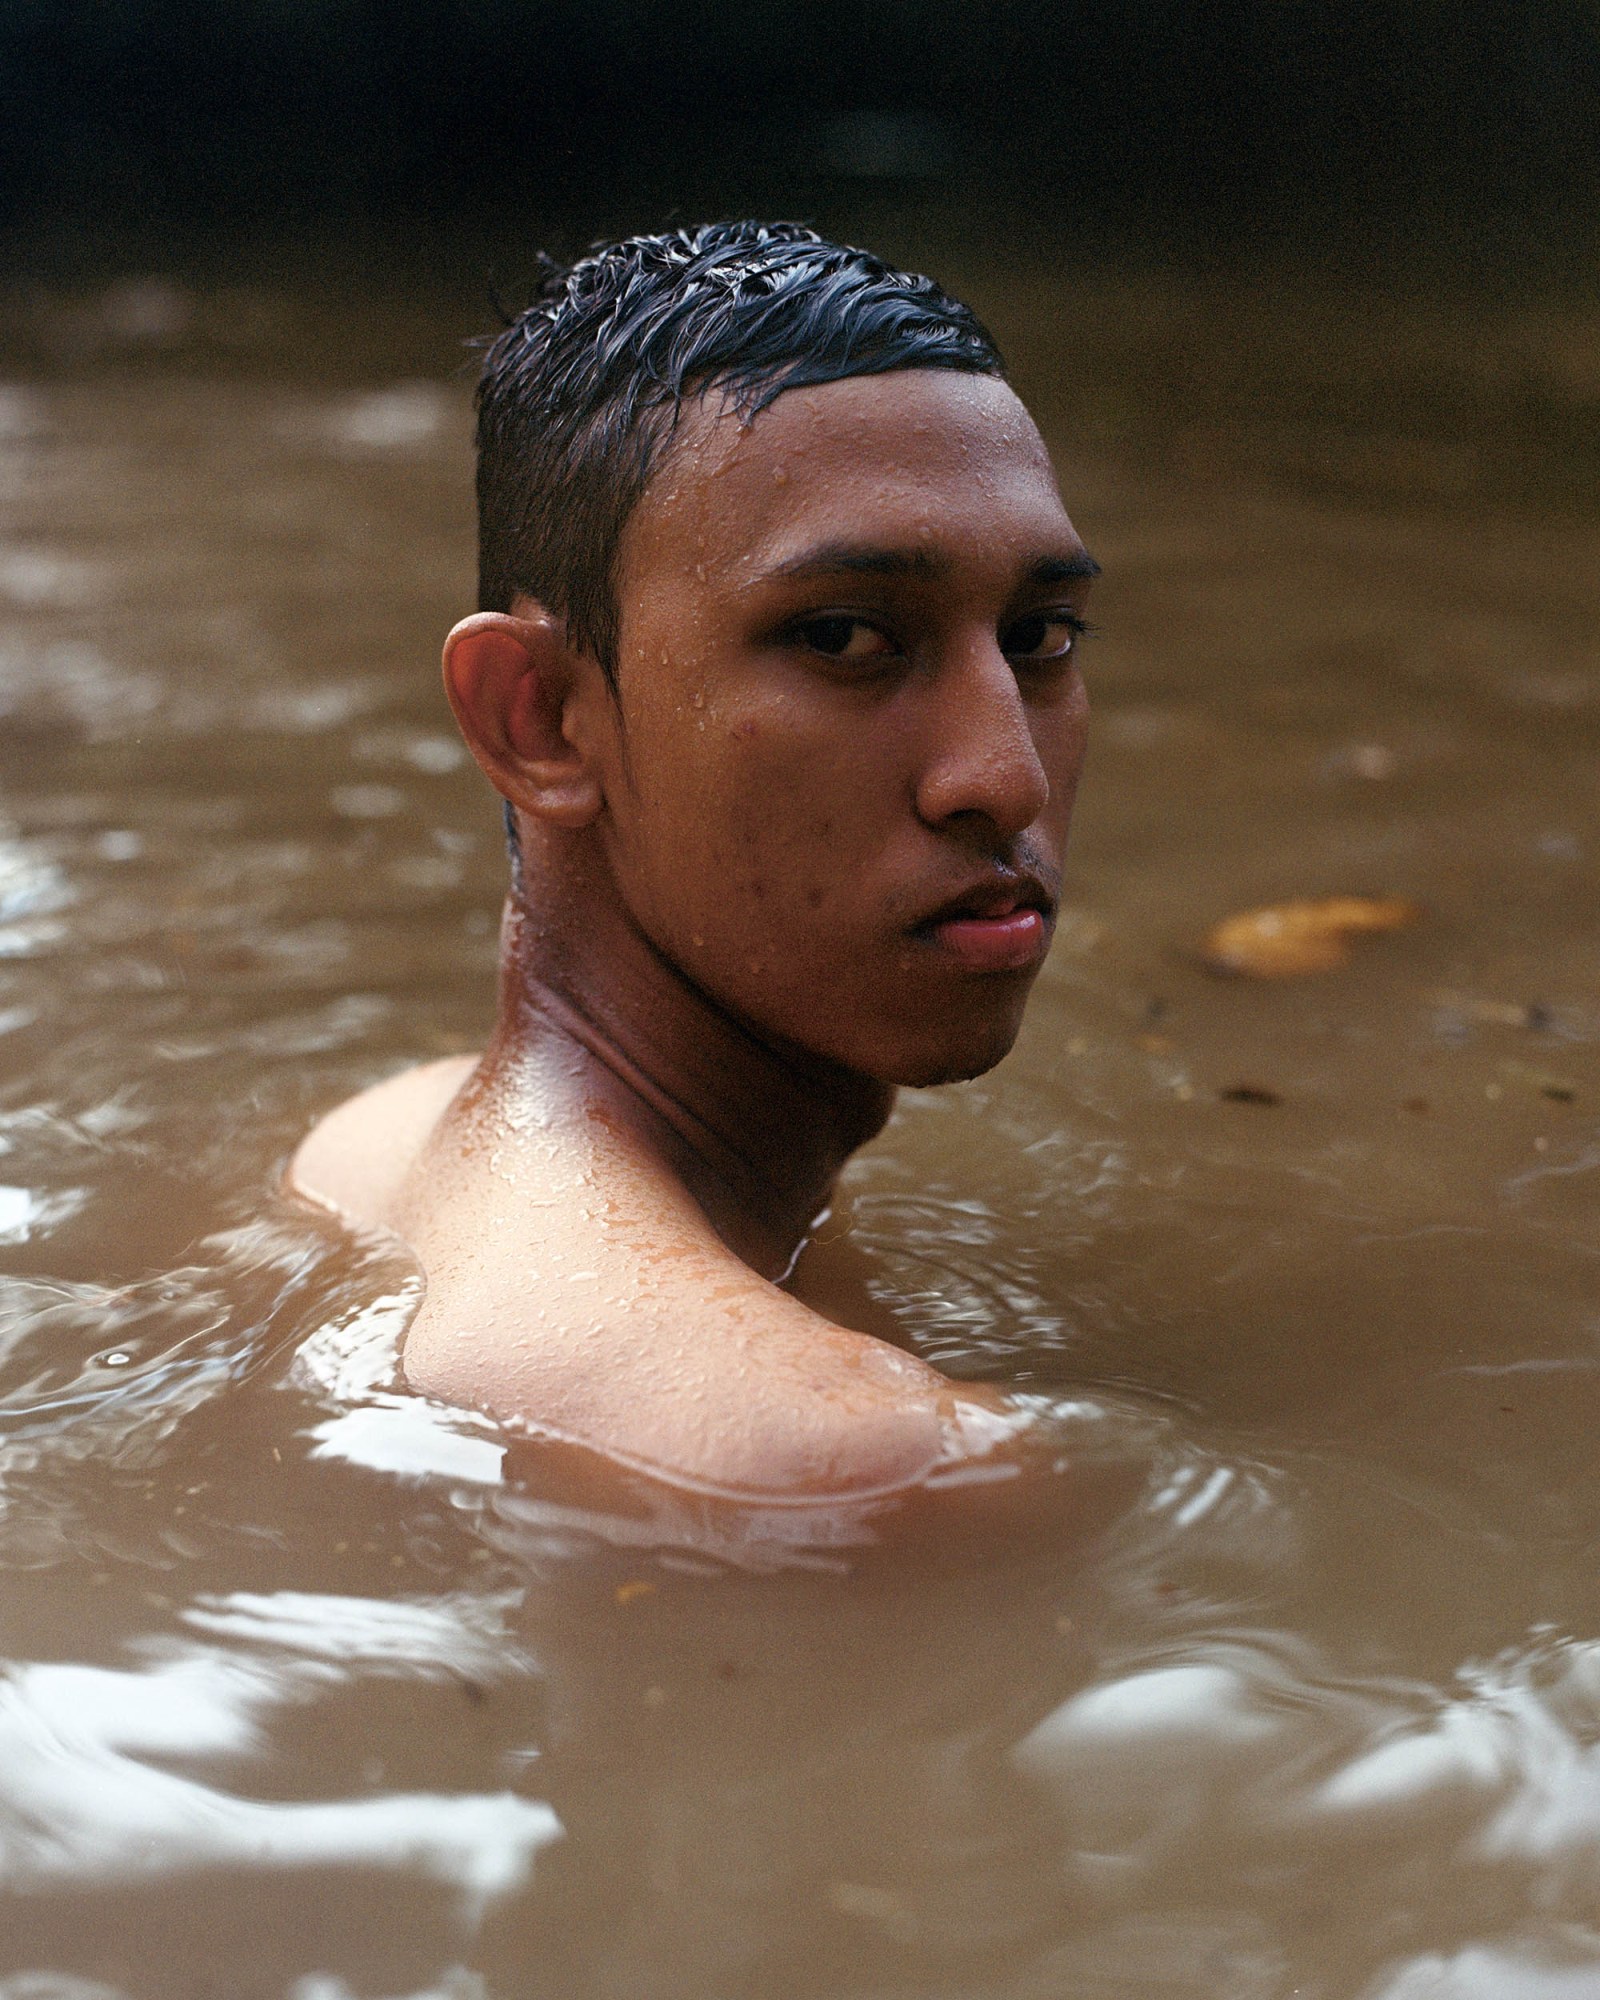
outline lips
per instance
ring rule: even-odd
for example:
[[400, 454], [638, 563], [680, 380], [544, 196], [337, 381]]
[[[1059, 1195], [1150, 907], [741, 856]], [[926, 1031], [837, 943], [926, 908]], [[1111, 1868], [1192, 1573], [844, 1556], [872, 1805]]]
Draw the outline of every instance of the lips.
[[1041, 884], [1031, 880], [998, 883], [991, 880], [946, 903], [916, 927], [917, 934], [928, 940], [964, 970], [977, 973], [1015, 972], [1033, 969], [1043, 958], [1050, 942], [1053, 901]]

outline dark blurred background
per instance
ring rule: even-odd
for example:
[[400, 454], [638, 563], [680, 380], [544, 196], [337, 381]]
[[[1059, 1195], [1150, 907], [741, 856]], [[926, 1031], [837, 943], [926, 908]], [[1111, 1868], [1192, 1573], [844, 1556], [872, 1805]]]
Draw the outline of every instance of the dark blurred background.
[[6, 0], [0, 15], [0, 225], [13, 272], [66, 260], [148, 262], [152, 241], [174, 254], [308, 234], [389, 238], [431, 255], [515, 236], [530, 220], [565, 242], [705, 210], [778, 209], [842, 226], [883, 212], [988, 236], [997, 229], [1095, 253], [1283, 248], [1367, 259], [1478, 260], [1488, 282], [1534, 271], [1584, 275], [1600, 168], [1600, 3], [1582, 0], [882, 0], [71, 0]]
[[470, 378], [468, 342], [527, 299], [541, 248], [569, 256], [599, 237], [739, 211], [801, 218], [939, 276], [988, 317], [1052, 439], [1173, 470], [1449, 505], [1523, 500], [1589, 514], [1600, 483], [1600, 0], [770, 0], [0, 0], [0, 370], [25, 379], [150, 371], [356, 381]]

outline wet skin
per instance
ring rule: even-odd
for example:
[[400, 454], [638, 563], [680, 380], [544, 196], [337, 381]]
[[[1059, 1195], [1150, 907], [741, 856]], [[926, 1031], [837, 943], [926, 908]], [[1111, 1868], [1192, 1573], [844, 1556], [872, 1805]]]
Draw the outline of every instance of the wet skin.
[[883, 1125], [896, 1088], [975, 1076], [1007, 1053], [1050, 939], [1087, 718], [1076, 640], [1093, 567], [1064, 511], [1042, 439], [1009, 388], [985, 378], [921, 369], [786, 392], [748, 425], [711, 398], [690, 411], [624, 531], [617, 568], [621, 623], [616, 688], [538, 604], [464, 620], [445, 645], [446, 688], [469, 747], [516, 814], [523, 864], [505, 913], [498, 1026], [485, 1056], [410, 1071], [337, 1109], [310, 1134], [291, 1169], [298, 1189], [411, 1244], [428, 1280], [403, 1361], [413, 1387], [705, 1490], [803, 1500], [890, 1491], [1005, 1450], [1018, 1425], [992, 1393], [953, 1383], [905, 1352], [806, 1306], [779, 1286], [849, 1154]]

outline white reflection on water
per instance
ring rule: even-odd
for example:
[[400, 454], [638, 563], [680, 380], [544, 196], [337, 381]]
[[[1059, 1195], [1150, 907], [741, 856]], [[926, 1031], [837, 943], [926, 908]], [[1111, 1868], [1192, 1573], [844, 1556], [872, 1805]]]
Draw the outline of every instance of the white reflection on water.
[[398, 1390], [400, 1340], [420, 1298], [420, 1282], [414, 1279], [319, 1327], [296, 1351], [288, 1383], [344, 1406], [309, 1429], [312, 1459], [333, 1460], [412, 1480], [439, 1478], [476, 1485], [497, 1485], [501, 1477], [505, 1440], [467, 1412], [447, 1408]]
[[82, 1206], [87, 1197], [86, 1190], [63, 1190], [47, 1195], [26, 1187], [0, 1184], [0, 1244], [11, 1245], [25, 1243], [37, 1231], [45, 1231], [63, 1221]]
[[326, 419], [326, 433], [336, 444], [362, 451], [390, 451], [411, 449], [431, 443], [455, 411], [455, 400], [437, 383], [411, 379], [337, 403]]
[[485, 1600], [408, 1605], [287, 1593], [258, 1599], [245, 1595], [195, 1606], [187, 1622], [234, 1642], [287, 1655], [263, 1660], [238, 1652], [166, 1645], [166, 1654], [135, 1670], [41, 1662], [12, 1665], [0, 1681], [0, 1867], [10, 1890], [112, 1885], [216, 1867], [343, 1867], [413, 1872], [454, 1890], [469, 1922], [528, 1881], [536, 1852], [561, 1836], [561, 1825], [550, 1806], [509, 1793], [411, 1793], [286, 1803], [241, 1798], [160, 1763], [267, 1758], [273, 1717], [366, 1674], [490, 1679], [517, 1670], [521, 1656], [492, 1639], [494, 1605]]
[[74, 608], [90, 602], [99, 594], [100, 577], [90, 565], [42, 547], [0, 545], [0, 597], [26, 608]]
[[35, 846], [14, 837], [0, 825], [0, 958], [25, 958], [41, 947], [59, 941], [66, 929], [57, 915], [75, 901], [75, 892], [58, 865]]
[[169, 692], [166, 677], [152, 670], [133, 668], [112, 659], [101, 647], [80, 639], [59, 638], [41, 642], [31, 635], [0, 630], [0, 720], [39, 732], [69, 731], [93, 741], [113, 740], [152, 721], [167, 703]]
[[1448, 1700], [1423, 1683], [1341, 1680], [1313, 1650], [1277, 1635], [1195, 1641], [1179, 1655], [1141, 1662], [1065, 1701], [1014, 1746], [1011, 1760], [1051, 1796], [1068, 1829], [1072, 1870], [1086, 1893], [1129, 1894], [1137, 1884], [1183, 1883], [1206, 1851], [1222, 1843], [1252, 1866], [1274, 1870], [1333, 1868], [1349, 1888], [1361, 1874], [1449, 1865], [1503, 1885], [1486, 1903], [1486, 1917], [1510, 1878], [1522, 1877], [1553, 1926], [1528, 1961], [1487, 1951], [1418, 1961], [1372, 1993], [1391, 2000], [1515, 1993], [1592, 1996], [1600, 1987], [1591, 1955], [1584, 1978], [1560, 1964], [1559, 1927], [1586, 1922], [1600, 1875], [1600, 1645], [1541, 1645], [1462, 1672], [1460, 1694]]
[[387, 1600], [281, 1590], [266, 1594], [239, 1592], [198, 1600], [183, 1613], [184, 1624], [210, 1636], [258, 1647], [278, 1648], [298, 1658], [335, 1662], [344, 1677], [359, 1671], [393, 1670], [434, 1680], [464, 1677], [482, 1682], [531, 1671], [531, 1661], [508, 1631], [507, 1620], [519, 1600], [516, 1592], [476, 1595], [455, 1592], [433, 1600]]
[[125, 2000], [125, 1993], [96, 1981], [45, 1970], [30, 1970], [0, 1980], [0, 2000]]
[[1596, 1959], [1600, 1957], [1600, 1935], [1575, 1930], [1569, 1939], [1571, 1959], [1564, 1963], [1532, 1940], [1522, 1947], [1471, 1947], [1453, 1955], [1429, 1953], [1372, 1989], [1367, 2000], [1593, 2000], [1597, 1989]]
[[[446, 1970], [439, 1980], [426, 1989], [407, 1996], [394, 1996], [394, 2000], [488, 2000], [488, 1989], [481, 1976], [465, 1967], [456, 1966]], [[316, 1973], [296, 1981], [286, 1996], [286, 2000], [358, 2000], [354, 1990], [342, 1979], [334, 1975]], [[0, 1989], [0, 2000], [6, 2000], [4, 1989]]]
[[403, 1478], [441, 1478], [478, 1485], [498, 1485], [506, 1446], [492, 1437], [470, 1435], [434, 1407], [413, 1396], [392, 1395], [314, 1426], [308, 1434], [314, 1441], [311, 1459], [335, 1459]]

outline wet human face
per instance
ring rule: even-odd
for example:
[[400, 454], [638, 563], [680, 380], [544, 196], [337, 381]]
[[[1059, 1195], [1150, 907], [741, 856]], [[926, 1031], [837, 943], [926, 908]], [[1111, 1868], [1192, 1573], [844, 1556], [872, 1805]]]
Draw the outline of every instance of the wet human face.
[[607, 782], [602, 832], [616, 889], [645, 935], [702, 990], [761, 1034], [890, 1084], [921, 1084], [977, 1075], [1009, 1050], [1054, 926], [1063, 850], [1085, 744], [1086, 702], [1076, 653], [1092, 565], [1063, 508], [1043, 441], [1015, 394], [990, 377], [911, 370], [787, 391], [747, 426], [712, 400], [688, 418], [629, 521], [619, 554], [618, 758]]

